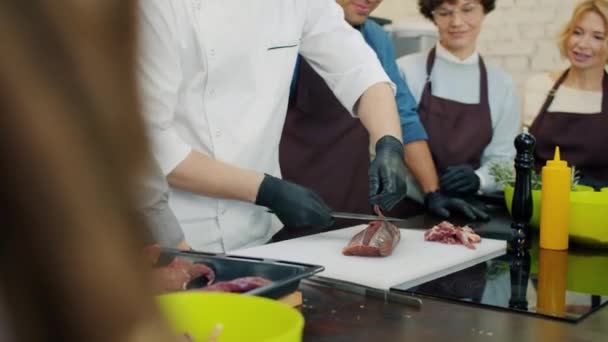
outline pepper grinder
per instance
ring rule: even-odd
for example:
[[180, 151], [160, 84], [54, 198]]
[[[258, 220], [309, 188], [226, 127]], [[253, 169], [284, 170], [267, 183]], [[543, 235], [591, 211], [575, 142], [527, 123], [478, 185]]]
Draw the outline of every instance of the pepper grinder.
[[516, 252], [516, 256], [522, 256], [526, 245], [528, 233], [528, 224], [532, 214], [533, 203], [531, 186], [532, 174], [532, 169], [534, 165], [534, 157], [533, 152], [535, 144], [535, 139], [528, 131], [525, 127], [523, 132], [515, 138], [514, 143], [517, 153], [514, 162], [516, 174], [512, 204], [512, 215], [513, 221], [511, 225], [513, 236], [512, 245], [512, 249]]
[[509, 307], [518, 310], [528, 311], [527, 291], [530, 272], [530, 255], [528, 251], [524, 249], [521, 249], [521, 254], [516, 254], [510, 262], [510, 275], [511, 295], [509, 301]]

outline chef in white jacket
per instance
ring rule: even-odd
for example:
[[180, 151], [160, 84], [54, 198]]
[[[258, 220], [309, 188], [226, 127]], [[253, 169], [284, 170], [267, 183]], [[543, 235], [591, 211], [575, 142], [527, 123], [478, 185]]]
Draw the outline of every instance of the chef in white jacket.
[[281, 180], [278, 159], [278, 146], [285, 117], [291, 80], [297, 55], [301, 54], [325, 80], [340, 101], [354, 115], [359, 117], [376, 145], [376, 156], [370, 165], [370, 202], [388, 210], [405, 196], [406, 188], [403, 151], [399, 118], [394, 99], [394, 88], [374, 54], [357, 31], [344, 21], [342, 9], [332, 0], [266, 0], [262, 1], [224, 0], [140, 0], [140, 60], [139, 77], [144, 115], [147, 121], [154, 154], [171, 187], [170, 204], [180, 222], [187, 242], [193, 249], [217, 252], [264, 244], [283, 226], [329, 226], [332, 222], [330, 210], [315, 193], [298, 185]]

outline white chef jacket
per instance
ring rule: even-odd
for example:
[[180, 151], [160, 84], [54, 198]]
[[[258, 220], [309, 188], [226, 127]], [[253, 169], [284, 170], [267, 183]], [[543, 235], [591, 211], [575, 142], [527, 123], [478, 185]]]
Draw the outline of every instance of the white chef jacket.
[[[279, 176], [278, 147], [287, 107], [289, 89], [297, 54], [301, 54], [326, 81], [345, 108], [351, 109], [365, 90], [373, 84], [390, 81], [377, 59], [360, 34], [344, 21], [342, 9], [332, 0], [140, 0], [140, 52], [139, 75], [143, 109], [148, 126], [154, 155], [164, 173], [169, 173], [194, 150], [239, 167]], [[173, 188], [170, 198], [170, 205], [179, 219], [187, 241], [194, 249], [218, 251], [222, 237], [226, 250], [264, 244], [282, 225], [266, 209], [250, 203], [207, 197]], [[271, 226], [271, 216], [276, 221]]]

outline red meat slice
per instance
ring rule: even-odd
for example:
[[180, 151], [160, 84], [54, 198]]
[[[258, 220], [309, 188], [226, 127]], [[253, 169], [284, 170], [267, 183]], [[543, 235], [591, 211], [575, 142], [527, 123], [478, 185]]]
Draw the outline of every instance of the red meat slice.
[[184, 269], [166, 267], [162, 267], [153, 269], [154, 282], [156, 291], [160, 293], [174, 292], [175, 291], [185, 290], [187, 285], [191, 278], [187, 271]]
[[242, 293], [261, 287], [268, 285], [272, 283], [272, 281], [268, 279], [260, 277], [241, 277], [243, 278], [238, 278], [228, 281], [219, 282], [213, 285], [210, 285], [197, 290], [203, 291], [218, 292], [227, 292]]
[[475, 233], [473, 229], [467, 226], [460, 227], [456, 226], [449, 222], [443, 221], [425, 232], [424, 236], [426, 241], [434, 241], [446, 244], [461, 244], [470, 249], [476, 249], [473, 243], [478, 243], [481, 241], [481, 237]]
[[161, 251], [161, 246], [157, 244], [152, 244], [154, 245], [149, 245], [143, 248], [143, 254], [145, 258], [146, 262], [147, 260], [151, 266], [155, 265], [160, 257]]
[[203, 276], [208, 280], [208, 285], [211, 285], [215, 279], [215, 275], [212, 269], [205, 265], [200, 263], [193, 263], [185, 259], [175, 257], [172, 261], [167, 267], [186, 270], [189, 275], [191, 280]]
[[212, 269], [205, 265], [198, 263], [193, 263], [187, 260], [180, 258], [174, 258], [168, 266], [155, 268], [154, 267], [153, 272], [156, 290], [161, 293], [185, 290], [189, 282], [194, 279], [202, 276], [208, 280], [207, 284], [212, 284], [215, 279], [215, 275]]
[[[400, 230], [394, 225], [386, 221], [372, 221], [366, 228], [354, 236], [343, 250], [343, 255], [352, 256], [387, 256], [391, 254], [399, 242], [400, 240]], [[380, 217], [382, 214], [378, 208], [374, 208]]]

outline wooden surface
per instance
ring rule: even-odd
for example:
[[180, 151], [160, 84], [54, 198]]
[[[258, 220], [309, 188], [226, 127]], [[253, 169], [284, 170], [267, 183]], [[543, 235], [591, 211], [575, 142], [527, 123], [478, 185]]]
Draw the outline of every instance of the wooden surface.
[[303, 299], [302, 292], [300, 291], [296, 291], [283, 297], [277, 300], [279, 301], [290, 306], [294, 307], [298, 307], [302, 305], [303, 303]]
[[551, 342], [560, 341], [608, 341], [608, 308], [604, 308], [577, 324], [568, 323], [525, 315], [467, 305], [424, 298], [419, 310], [399, 304], [386, 303], [382, 300], [349, 293], [321, 286], [306, 281], [300, 286], [305, 300], [301, 309], [306, 321], [304, 333], [304, 341], [330, 341], [334, 342], [347, 341], [421, 341], [425, 342], [446, 341], [454, 342], [459, 341], [543, 341]]
[[424, 229], [432, 226], [413, 226], [421, 229], [401, 229], [401, 240], [391, 255], [386, 257], [367, 257], [345, 256], [341, 252], [355, 234], [364, 229], [366, 225], [351, 227], [261, 246], [230, 252], [235, 255], [283, 260], [324, 266], [325, 270], [317, 275], [325, 277], [385, 290], [400, 285], [406, 289], [493, 258], [506, 253], [506, 242], [501, 240], [483, 239], [481, 243], [475, 244], [476, 249], [469, 249], [461, 245], [448, 245], [424, 240]]

